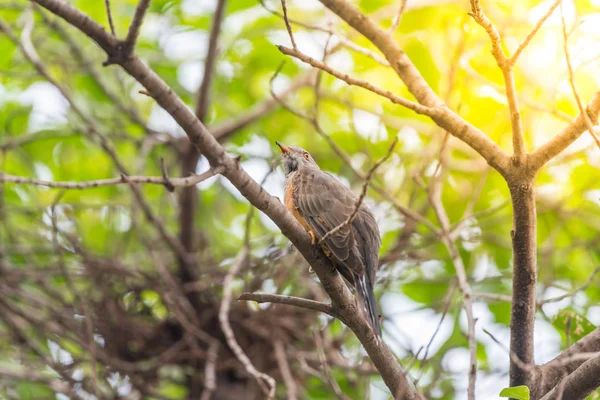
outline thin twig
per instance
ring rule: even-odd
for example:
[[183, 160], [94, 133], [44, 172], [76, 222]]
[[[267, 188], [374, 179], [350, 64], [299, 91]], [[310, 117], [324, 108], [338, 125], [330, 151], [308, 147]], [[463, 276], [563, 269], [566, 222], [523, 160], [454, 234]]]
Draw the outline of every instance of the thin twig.
[[337, 317], [337, 314], [331, 305], [324, 303], [299, 297], [281, 295], [256, 293], [244, 293], [237, 298], [238, 301], [254, 301], [258, 303], [268, 303], [290, 305], [302, 308], [325, 313], [332, 316]]
[[275, 380], [270, 376], [256, 369], [237, 341], [229, 321], [229, 310], [231, 306], [232, 296], [232, 284], [235, 276], [247, 261], [249, 254], [249, 249], [245, 245], [242, 250], [238, 255], [229, 270], [223, 283], [223, 297], [219, 311], [219, 318], [220, 324], [228, 345], [248, 373], [254, 377], [269, 399], [273, 399], [275, 394], [276, 384]]
[[122, 177], [78, 182], [58, 181], [49, 181], [4, 174], [0, 175], [0, 182], [42, 186], [51, 188], [74, 189], [83, 189], [132, 183], [153, 184], [176, 187], [186, 187], [193, 186], [206, 180], [222, 172], [224, 167], [217, 167], [200, 174], [182, 178], [173, 178], [153, 176], [127, 176], [127, 181]]
[[400, 5], [396, 14], [394, 17], [391, 27], [389, 29], [389, 33], [394, 34], [400, 24], [402, 16], [406, 8], [407, 2], [407, 0], [400, 0]]
[[315, 342], [318, 355], [323, 371], [327, 380], [334, 392], [337, 398], [343, 400], [350, 400], [350, 398], [344, 394], [337, 381], [332, 374], [331, 369], [327, 361], [324, 349], [323, 340], [319, 332], [315, 331], [314, 334]]
[[294, 50], [297, 50], [297, 46], [294, 38], [293, 33], [287, 13], [287, 9], [286, 0], [281, 0], [282, 8], [283, 12], [283, 16], [287, 31], [291, 41], [292, 46]]
[[400, 105], [412, 110], [417, 113], [433, 117], [437, 117], [439, 109], [421, 105], [399, 96], [387, 90], [378, 87], [366, 81], [350, 77], [349, 75], [342, 73], [319, 61], [302, 53], [296, 49], [291, 49], [284, 46], [278, 46], [279, 50], [284, 54], [297, 58], [307, 63], [316, 68], [318, 68], [343, 81], [350, 85], [358, 86], [375, 93], [390, 100], [392, 103]]
[[562, 24], [563, 40], [563, 48], [568, 69], [570, 85], [578, 107], [590, 134], [598, 147], [600, 149], [600, 141], [594, 132], [594, 125], [584, 107], [580, 97], [577, 90], [575, 82], [574, 73], [571, 62], [570, 58], [570, 54], [568, 50], [568, 37], [562, 4], [561, 2], [560, 9], [561, 18]]
[[110, 4], [110, 0], [105, 0], [105, 6], [107, 14], [110, 30], [113, 36], [116, 36], [115, 29], [111, 12]]
[[543, 300], [538, 301], [538, 307], [548, 303], [557, 302], [569, 297], [571, 297], [578, 293], [586, 290], [592, 283], [597, 274], [600, 273], [600, 265], [598, 265], [592, 272], [591, 274], [583, 285], [568, 293], [558, 296]]
[[[173, 192], [175, 188], [173, 184], [168, 176], [168, 172], [163, 157], [162, 159], [161, 157], [160, 162], [162, 177], [165, 183], [164, 185], [166, 189], [170, 192]], [[207, 171], [210, 172], [210, 171], [211, 170]]]
[[492, 45], [492, 53], [497, 63], [503, 74], [511, 121], [514, 157], [514, 161], [519, 165], [525, 156], [525, 147], [522, 123], [519, 108], [518, 98], [511, 64], [502, 47], [502, 40], [498, 31], [494, 25], [485, 14], [479, 0], [471, 0], [471, 6], [472, 10], [470, 14], [478, 24], [484, 28], [490, 38]]
[[137, 6], [125, 40], [125, 46], [132, 51], [138, 38], [141, 26], [146, 12], [149, 7], [151, 0], [140, 0]]
[[537, 33], [546, 20], [550, 17], [559, 4], [561, 4], [562, 0], [556, 0], [549, 8], [532, 29], [525, 38], [519, 45], [517, 49], [512, 56], [508, 59], [510, 65], [514, 65], [521, 53], [526, 47], [532, 39]]
[[213, 80], [218, 50], [218, 38], [220, 33], [226, 6], [228, 0], [219, 0], [215, 10], [209, 38], [209, 44], [204, 64], [204, 72], [201, 84], [197, 94], [196, 109], [196, 115], [202, 122], [206, 119], [209, 103], [209, 97], [212, 80]]
[[297, 389], [295, 380], [290, 369], [285, 350], [284, 345], [281, 340], [275, 340], [273, 347], [274, 347], [275, 358], [277, 362], [280, 371], [286, 387], [286, 396], [287, 400], [297, 400]]
[[447, 294], [446, 295], [445, 303], [442, 315], [436, 328], [425, 348], [424, 356], [421, 359], [422, 364], [421, 368], [421, 372], [418, 378], [417, 377], [417, 382], [423, 375], [425, 365], [428, 361], [427, 357], [429, 353], [430, 348], [435, 338], [439, 332], [451, 305], [452, 305], [456, 285], [454, 280], [450, 286]]
[[398, 137], [396, 136], [389, 147], [385, 155], [378, 160], [371, 168], [367, 174], [365, 181], [363, 185], [361, 193], [355, 205], [355, 208], [349, 217], [339, 225], [335, 227], [329, 231], [319, 240], [318, 244], [321, 244], [332, 235], [333, 235], [350, 224], [351, 224], [360, 209], [366, 195], [367, 190], [370, 182], [374, 174], [378, 167], [386, 161], [392, 153], [398, 141]]
[[205, 366], [204, 381], [204, 390], [201, 396], [201, 400], [210, 400], [217, 386], [216, 373], [216, 363], [218, 354], [219, 346], [219, 342], [215, 340], [209, 347], [207, 353], [207, 357]]
[[[473, 314], [472, 293], [463, 261], [455, 242], [450, 235], [450, 221], [447, 213], [443, 205], [441, 195], [441, 180], [436, 180], [428, 192], [429, 201], [434, 210], [441, 227], [442, 233], [441, 238], [449, 254], [455, 269], [458, 280], [458, 286], [463, 298], [464, 308], [467, 319], [467, 336], [469, 345], [470, 361], [468, 391], [468, 400], [475, 400], [475, 387], [477, 375], [477, 343], [475, 335], [475, 325], [476, 321]], [[425, 186], [419, 177], [417, 183], [425, 189]]]

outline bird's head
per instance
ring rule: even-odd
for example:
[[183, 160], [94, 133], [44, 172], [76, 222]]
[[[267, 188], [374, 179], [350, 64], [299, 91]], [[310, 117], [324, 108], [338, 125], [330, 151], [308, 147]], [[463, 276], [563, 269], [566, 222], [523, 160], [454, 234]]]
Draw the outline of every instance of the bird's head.
[[276, 141], [276, 144], [280, 147], [284, 170], [286, 176], [291, 173], [295, 171], [304, 167], [315, 168], [319, 168], [318, 166], [310, 154], [305, 150], [299, 147], [295, 146], [287, 146], [280, 142]]

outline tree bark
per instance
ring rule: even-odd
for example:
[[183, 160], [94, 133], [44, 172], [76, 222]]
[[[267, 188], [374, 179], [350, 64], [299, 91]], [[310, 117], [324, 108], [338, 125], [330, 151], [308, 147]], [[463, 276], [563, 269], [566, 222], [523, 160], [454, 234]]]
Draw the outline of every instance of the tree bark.
[[586, 359], [579, 356], [585, 353], [592, 353], [600, 351], [600, 328], [597, 328], [572, 345], [555, 358], [547, 363], [536, 368], [536, 373], [532, 383], [534, 382], [530, 388], [531, 394], [531, 399], [538, 399], [544, 396], [559, 384], [564, 377], [572, 373], [584, 363]]
[[[510, 342], [510, 352], [524, 363], [533, 364], [533, 332], [536, 307], [535, 300], [535, 286], [537, 278], [536, 253], [536, 209], [535, 200], [534, 177], [521, 173], [507, 179], [513, 207], [513, 228], [511, 232], [513, 253], [513, 287], [510, 329], [511, 333]], [[510, 386], [528, 385], [530, 372], [511, 360], [509, 376], [510, 376]], [[517, 169], [523, 171], [524, 166]]]

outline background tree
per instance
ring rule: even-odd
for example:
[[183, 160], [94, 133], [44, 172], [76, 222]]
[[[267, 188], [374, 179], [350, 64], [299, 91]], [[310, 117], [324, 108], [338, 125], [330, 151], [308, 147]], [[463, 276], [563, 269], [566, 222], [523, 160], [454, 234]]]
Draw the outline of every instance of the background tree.
[[[600, 105], [598, 65], [598, 23], [593, 2], [510, 2], [478, 3], [321, 0], [317, 2], [192, 1], [83, 1], [39, 0], [4, 2], [0, 14], [1, 203], [0, 280], [0, 395], [9, 398], [167, 398], [171, 399], [308, 398], [494, 398], [503, 387], [527, 385], [531, 399], [596, 398], [600, 372], [600, 324], [596, 278], [598, 261], [600, 133], [594, 131]], [[384, 320], [384, 343], [376, 340], [347, 286], [276, 197], [282, 198], [282, 180], [273, 140], [307, 147], [323, 168], [346, 180], [358, 192], [366, 189], [384, 235], [378, 289]]]

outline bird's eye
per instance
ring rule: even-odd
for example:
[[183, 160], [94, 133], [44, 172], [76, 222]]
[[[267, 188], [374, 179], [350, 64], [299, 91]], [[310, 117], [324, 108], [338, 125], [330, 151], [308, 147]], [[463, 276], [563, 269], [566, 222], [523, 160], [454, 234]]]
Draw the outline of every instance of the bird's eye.
[[310, 158], [309, 153], [305, 152], [304, 154], [304, 158], [307, 160], [311, 159]]

